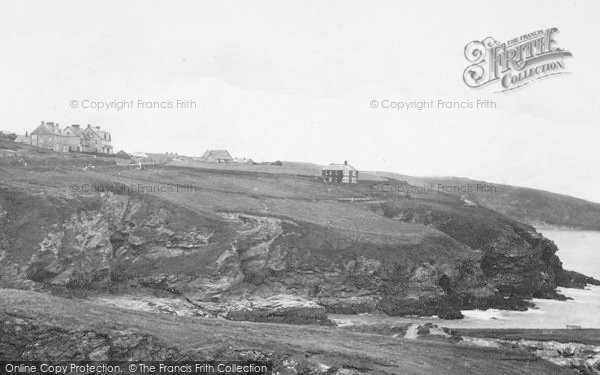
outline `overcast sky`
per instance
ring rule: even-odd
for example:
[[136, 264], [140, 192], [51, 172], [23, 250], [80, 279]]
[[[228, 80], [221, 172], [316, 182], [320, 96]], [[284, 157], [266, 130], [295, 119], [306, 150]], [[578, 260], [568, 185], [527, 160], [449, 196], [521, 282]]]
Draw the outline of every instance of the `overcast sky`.
[[[600, 129], [598, 108], [600, 11], [599, 1], [428, 1], [187, 1], [91, 2], [78, 0], [61, 2], [35, 1], [2, 1], [0, 15], [0, 129], [25, 133], [44, 121], [98, 125], [112, 133], [115, 150], [161, 152], [200, 155], [208, 148], [228, 149], [234, 156], [252, 158], [260, 161], [287, 160], [325, 164], [347, 160], [361, 170], [383, 170], [419, 176], [451, 175], [543, 189], [600, 202]], [[503, 42], [535, 30], [558, 27], [557, 45], [574, 53], [565, 63], [568, 74], [545, 79], [518, 90], [500, 93], [494, 88], [472, 89], [463, 84], [462, 75], [468, 64], [463, 53], [466, 43], [492, 36]], [[370, 101], [448, 100], [453, 101], [495, 100], [497, 109], [399, 111], [370, 106]], [[81, 107], [82, 101], [175, 101], [195, 100], [197, 108], [98, 110]], [[70, 108], [74, 99], [79, 108]]]

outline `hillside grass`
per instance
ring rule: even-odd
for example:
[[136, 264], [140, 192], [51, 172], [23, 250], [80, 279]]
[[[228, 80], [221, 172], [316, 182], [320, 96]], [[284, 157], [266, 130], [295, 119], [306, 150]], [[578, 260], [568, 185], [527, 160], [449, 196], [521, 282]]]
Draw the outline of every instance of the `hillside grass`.
[[416, 186], [427, 186], [440, 184], [448, 186], [462, 186], [466, 185], [475, 186], [479, 184], [492, 185], [497, 189], [493, 192], [477, 191], [464, 194], [459, 192], [453, 195], [460, 196], [464, 195], [468, 199], [494, 210], [513, 219], [536, 226], [541, 225], [546, 225], [579, 229], [600, 231], [600, 203], [592, 202], [582, 199], [537, 189], [527, 188], [454, 177], [413, 177], [387, 172], [368, 172], [378, 177], [404, 181]]

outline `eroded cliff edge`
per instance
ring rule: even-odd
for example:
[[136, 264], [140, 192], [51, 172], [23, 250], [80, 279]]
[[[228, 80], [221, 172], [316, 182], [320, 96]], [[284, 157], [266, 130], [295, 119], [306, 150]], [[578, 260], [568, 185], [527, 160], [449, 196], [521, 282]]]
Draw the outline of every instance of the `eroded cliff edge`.
[[[309, 200], [302, 197], [273, 197], [258, 193], [235, 192], [240, 201], [257, 202], [271, 210], [237, 204], [206, 204], [208, 198], [199, 193], [186, 202], [174, 200], [171, 195], [133, 193], [129, 191], [81, 193], [35, 187], [25, 189], [8, 186], [0, 190], [0, 268], [3, 286], [24, 288], [90, 296], [100, 292], [111, 295], [156, 294], [177, 296], [199, 314], [221, 315], [236, 320], [327, 323], [327, 312], [344, 313], [383, 312], [392, 315], [437, 315], [447, 318], [459, 318], [461, 308], [492, 308], [523, 309], [531, 297], [559, 298], [555, 291], [558, 285], [579, 286], [596, 281], [563, 270], [554, 244], [533, 229], [483, 207], [466, 207], [455, 197], [400, 197], [380, 196], [365, 202], [340, 202], [331, 198], [335, 194], [355, 195], [357, 191], [324, 191], [320, 200]], [[310, 217], [322, 215], [319, 210], [340, 210], [334, 219], [321, 222]], [[308, 180], [302, 183], [320, 193], [324, 184]], [[286, 179], [277, 179], [273, 184], [289, 189]], [[230, 197], [211, 196], [212, 202]]]

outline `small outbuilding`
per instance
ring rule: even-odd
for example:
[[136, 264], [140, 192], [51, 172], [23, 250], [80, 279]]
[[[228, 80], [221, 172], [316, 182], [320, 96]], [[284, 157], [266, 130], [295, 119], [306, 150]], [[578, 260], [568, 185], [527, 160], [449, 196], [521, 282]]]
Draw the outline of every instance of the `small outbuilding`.
[[228, 163], [233, 161], [233, 159], [227, 150], [207, 150], [201, 157], [202, 161], [208, 162], [219, 163]]
[[25, 135], [17, 135], [15, 139], [14, 138], [14, 142], [26, 144], [31, 144], [31, 138], [28, 134], [27, 131]]

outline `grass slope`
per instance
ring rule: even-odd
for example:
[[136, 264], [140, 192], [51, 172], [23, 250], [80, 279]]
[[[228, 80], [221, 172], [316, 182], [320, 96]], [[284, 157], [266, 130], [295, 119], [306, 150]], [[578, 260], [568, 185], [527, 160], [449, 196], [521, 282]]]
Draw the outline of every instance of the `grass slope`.
[[[464, 178], [448, 177], [431, 178], [423, 177], [414, 177], [388, 172], [371, 172], [363, 174], [365, 180], [370, 175], [375, 175], [377, 179], [386, 178], [388, 182], [403, 181], [415, 186], [430, 186], [437, 191], [439, 184], [449, 187], [470, 187], [476, 191], [466, 192], [459, 191], [451, 194], [462, 196], [481, 205], [492, 209], [513, 219], [533, 225], [546, 225], [591, 230], [600, 230], [600, 204], [573, 197], [530, 188], [498, 184]], [[492, 185], [497, 189], [494, 191], [476, 190], [478, 185]]]

